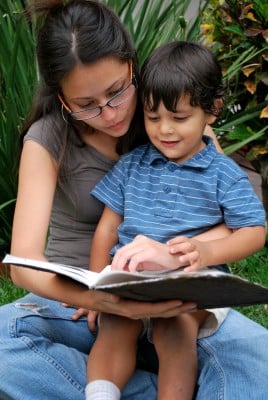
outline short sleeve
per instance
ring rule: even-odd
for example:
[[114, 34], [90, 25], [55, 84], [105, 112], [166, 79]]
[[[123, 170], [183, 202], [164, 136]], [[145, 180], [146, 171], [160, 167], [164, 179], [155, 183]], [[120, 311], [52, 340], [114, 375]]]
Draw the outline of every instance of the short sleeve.
[[120, 215], [124, 215], [124, 183], [126, 176], [124, 165], [124, 160], [122, 159], [115, 164], [115, 165], [104, 177], [94, 188], [91, 192], [91, 194], [104, 204], [110, 208], [115, 212]]
[[28, 140], [34, 141], [38, 143], [46, 149], [52, 156], [55, 160], [59, 160], [63, 145], [62, 134], [60, 127], [51, 116], [47, 116], [40, 119], [32, 124], [24, 138], [24, 143]]

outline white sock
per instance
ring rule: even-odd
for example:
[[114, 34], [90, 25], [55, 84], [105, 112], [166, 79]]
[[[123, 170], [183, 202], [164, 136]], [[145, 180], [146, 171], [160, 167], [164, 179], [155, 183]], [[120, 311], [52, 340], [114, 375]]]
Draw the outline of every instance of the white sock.
[[86, 398], [86, 400], [119, 400], [121, 396], [121, 393], [119, 389], [113, 382], [106, 380], [95, 380], [88, 383], [85, 390]]

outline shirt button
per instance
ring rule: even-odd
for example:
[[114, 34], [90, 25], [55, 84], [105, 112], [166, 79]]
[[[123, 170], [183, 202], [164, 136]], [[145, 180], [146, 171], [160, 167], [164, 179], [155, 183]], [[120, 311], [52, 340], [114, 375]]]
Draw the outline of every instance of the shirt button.
[[176, 170], [177, 169], [177, 165], [173, 164], [170, 164], [168, 167], [169, 171], [173, 171], [172, 172]]
[[171, 188], [169, 186], [165, 186], [163, 190], [164, 190], [165, 194], [166, 192], [167, 194], [171, 192]]

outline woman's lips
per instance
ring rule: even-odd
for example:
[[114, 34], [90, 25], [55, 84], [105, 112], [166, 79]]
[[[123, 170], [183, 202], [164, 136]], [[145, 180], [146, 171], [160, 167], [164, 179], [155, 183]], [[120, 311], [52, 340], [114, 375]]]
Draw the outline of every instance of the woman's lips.
[[121, 129], [124, 124], [124, 121], [120, 121], [114, 124], [109, 126], [108, 129], [116, 130]]

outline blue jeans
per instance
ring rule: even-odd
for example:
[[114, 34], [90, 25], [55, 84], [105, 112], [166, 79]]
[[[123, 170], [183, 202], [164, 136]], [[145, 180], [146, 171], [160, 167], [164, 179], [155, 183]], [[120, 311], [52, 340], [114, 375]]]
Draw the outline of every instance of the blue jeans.
[[[86, 364], [87, 356], [96, 337], [88, 330], [86, 318], [74, 322], [70, 320], [73, 310], [64, 308], [57, 302], [44, 299], [31, 294], [14, 303], [0, 307], [0, 400], [84, 400], [84, 390], [86, 383]], [[244, 400], [248, 398], [255, 400], [268, 400], [268, 372], [267, 368], [268, 356], [268, 331], [235, 311], [231, 310], [227, 318], [221, 327], [213, 336], [199, 340], [198, 344], [199, 362], [199, 373], [197, 387], [196, 400]], [[122, 399], [127, 400], [152, 400], [157, 398], [157, 376], [151, 372], [137, 370], [124, 391]]]

